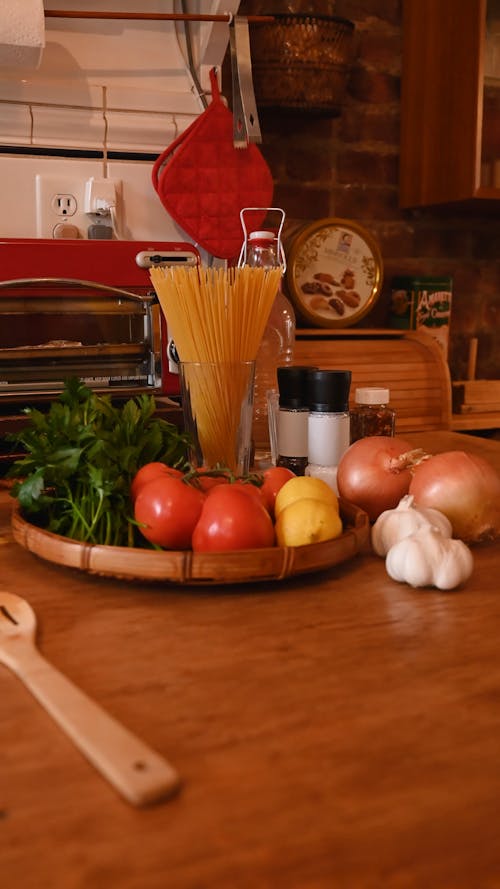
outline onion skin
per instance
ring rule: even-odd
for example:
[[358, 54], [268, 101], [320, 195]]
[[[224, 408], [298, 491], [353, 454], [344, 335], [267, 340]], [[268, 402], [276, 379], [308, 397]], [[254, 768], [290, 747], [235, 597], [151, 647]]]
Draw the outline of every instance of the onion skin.
[[410, 468], [416, 451], [410, 443], [400, 437], [370, 436], [354, 441], [343, 455], [339, 463], [337, 473], [337, 484], [340, 495], [367, 513], [373, 523], [383, 511], [395, 508], [403, 496], [408, 493], [412, 477]]
[[485, 459], [463, 451], [448, 451], [428, 458], [415, 467], [409, 491], [414, 496], [417, 506], [436, 508], [447, 516], [453, 526], [453, 536], [469, 543], [493, 540], [500, 536], [500, 476], [489, 462]]

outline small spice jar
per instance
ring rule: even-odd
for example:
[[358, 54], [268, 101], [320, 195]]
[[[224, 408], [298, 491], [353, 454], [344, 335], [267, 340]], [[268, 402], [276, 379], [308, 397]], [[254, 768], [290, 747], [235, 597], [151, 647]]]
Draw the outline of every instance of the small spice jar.
[[358, 439], [370, 436], [393, 436], [395, 429], [395, 410], [388, 406], [390, 395], [389, 389], [377, 387], [355, 388], [355, 405], [350, 414], [350, 442], [352, 443]]

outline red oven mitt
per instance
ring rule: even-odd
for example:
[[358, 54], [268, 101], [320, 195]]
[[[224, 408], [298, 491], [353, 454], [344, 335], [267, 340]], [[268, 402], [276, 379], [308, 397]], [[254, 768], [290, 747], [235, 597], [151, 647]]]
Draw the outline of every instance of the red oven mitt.
[[[208, 107], [156, 160], [152, 173], [153, 184], [165, 208], [182, 229], [199, 245], [216, 258], [231, 259], [238, 255], [243, 241], [243, 233], [239, 213], [245, 207], [268, 207], [272, 204], [273, 186], [271, 171], [256, 145], [250, 144], [245, 148], [235, 148], [233, 144], [233, 115], [221, 99], [215, 69], [210, 72], [212, 100]], [[249, 230], [262, 228], [266, 210], [245, 215]]]

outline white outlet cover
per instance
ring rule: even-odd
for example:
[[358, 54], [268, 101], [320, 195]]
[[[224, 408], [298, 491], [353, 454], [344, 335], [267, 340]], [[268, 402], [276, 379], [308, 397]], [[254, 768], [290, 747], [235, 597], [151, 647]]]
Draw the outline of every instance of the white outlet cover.
[[74, 215], [77, 209], [77, 203], [76, 199], [73, 195], [57, 193], [52, 199], [52, 209], [56, 214], [63, 221], [66, 217]]
[[71, 210], [71, 224], [77, 226], [81, 237], [85, 237], [89, 222], [83, 211], [83, 200], [85, 180], [79, 177], [71, 177], [37, 174], [35, 178], [36, 213], [36, 227], [37, 237], [44, 238], [52, 238], [55, 227], [64, 221], [65, 216], [70, 214], [63, 214], [58, 204], [57, 197], [68, 199]]
[[[53, 238], [56, 227], [60, 232], [61, 226], [67, 218], [69, 225], [77, 227], [78, 237], [86, 239], [88, 235], [89, 226], [96, 222], [96, 215], [85, 212], [85, 191], [87, 182], [91, 181], [94, 177], [73, 177], [37, 174], [35, 178], [36, 212], [36, 233], [39, 238]], [[116, 192], [119, 215], [121, 208], [121, 197], [122, 181], [115, 179], [110, 179], [114, 186]]]

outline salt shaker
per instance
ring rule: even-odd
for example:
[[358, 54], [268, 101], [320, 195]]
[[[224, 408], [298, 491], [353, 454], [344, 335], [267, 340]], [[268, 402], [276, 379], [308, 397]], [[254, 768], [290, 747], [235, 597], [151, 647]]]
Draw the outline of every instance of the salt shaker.
[[308, 441], [308, 464], [305, 471], [306, 475], [322, 478], [338, 494], [336, 477], [338, 464], [342, 456], [349, 446], [350, 439], [349, 393], [351, 381], [351, 370], [313, 370], [309, 375], [308, 389], [309, 394]]

